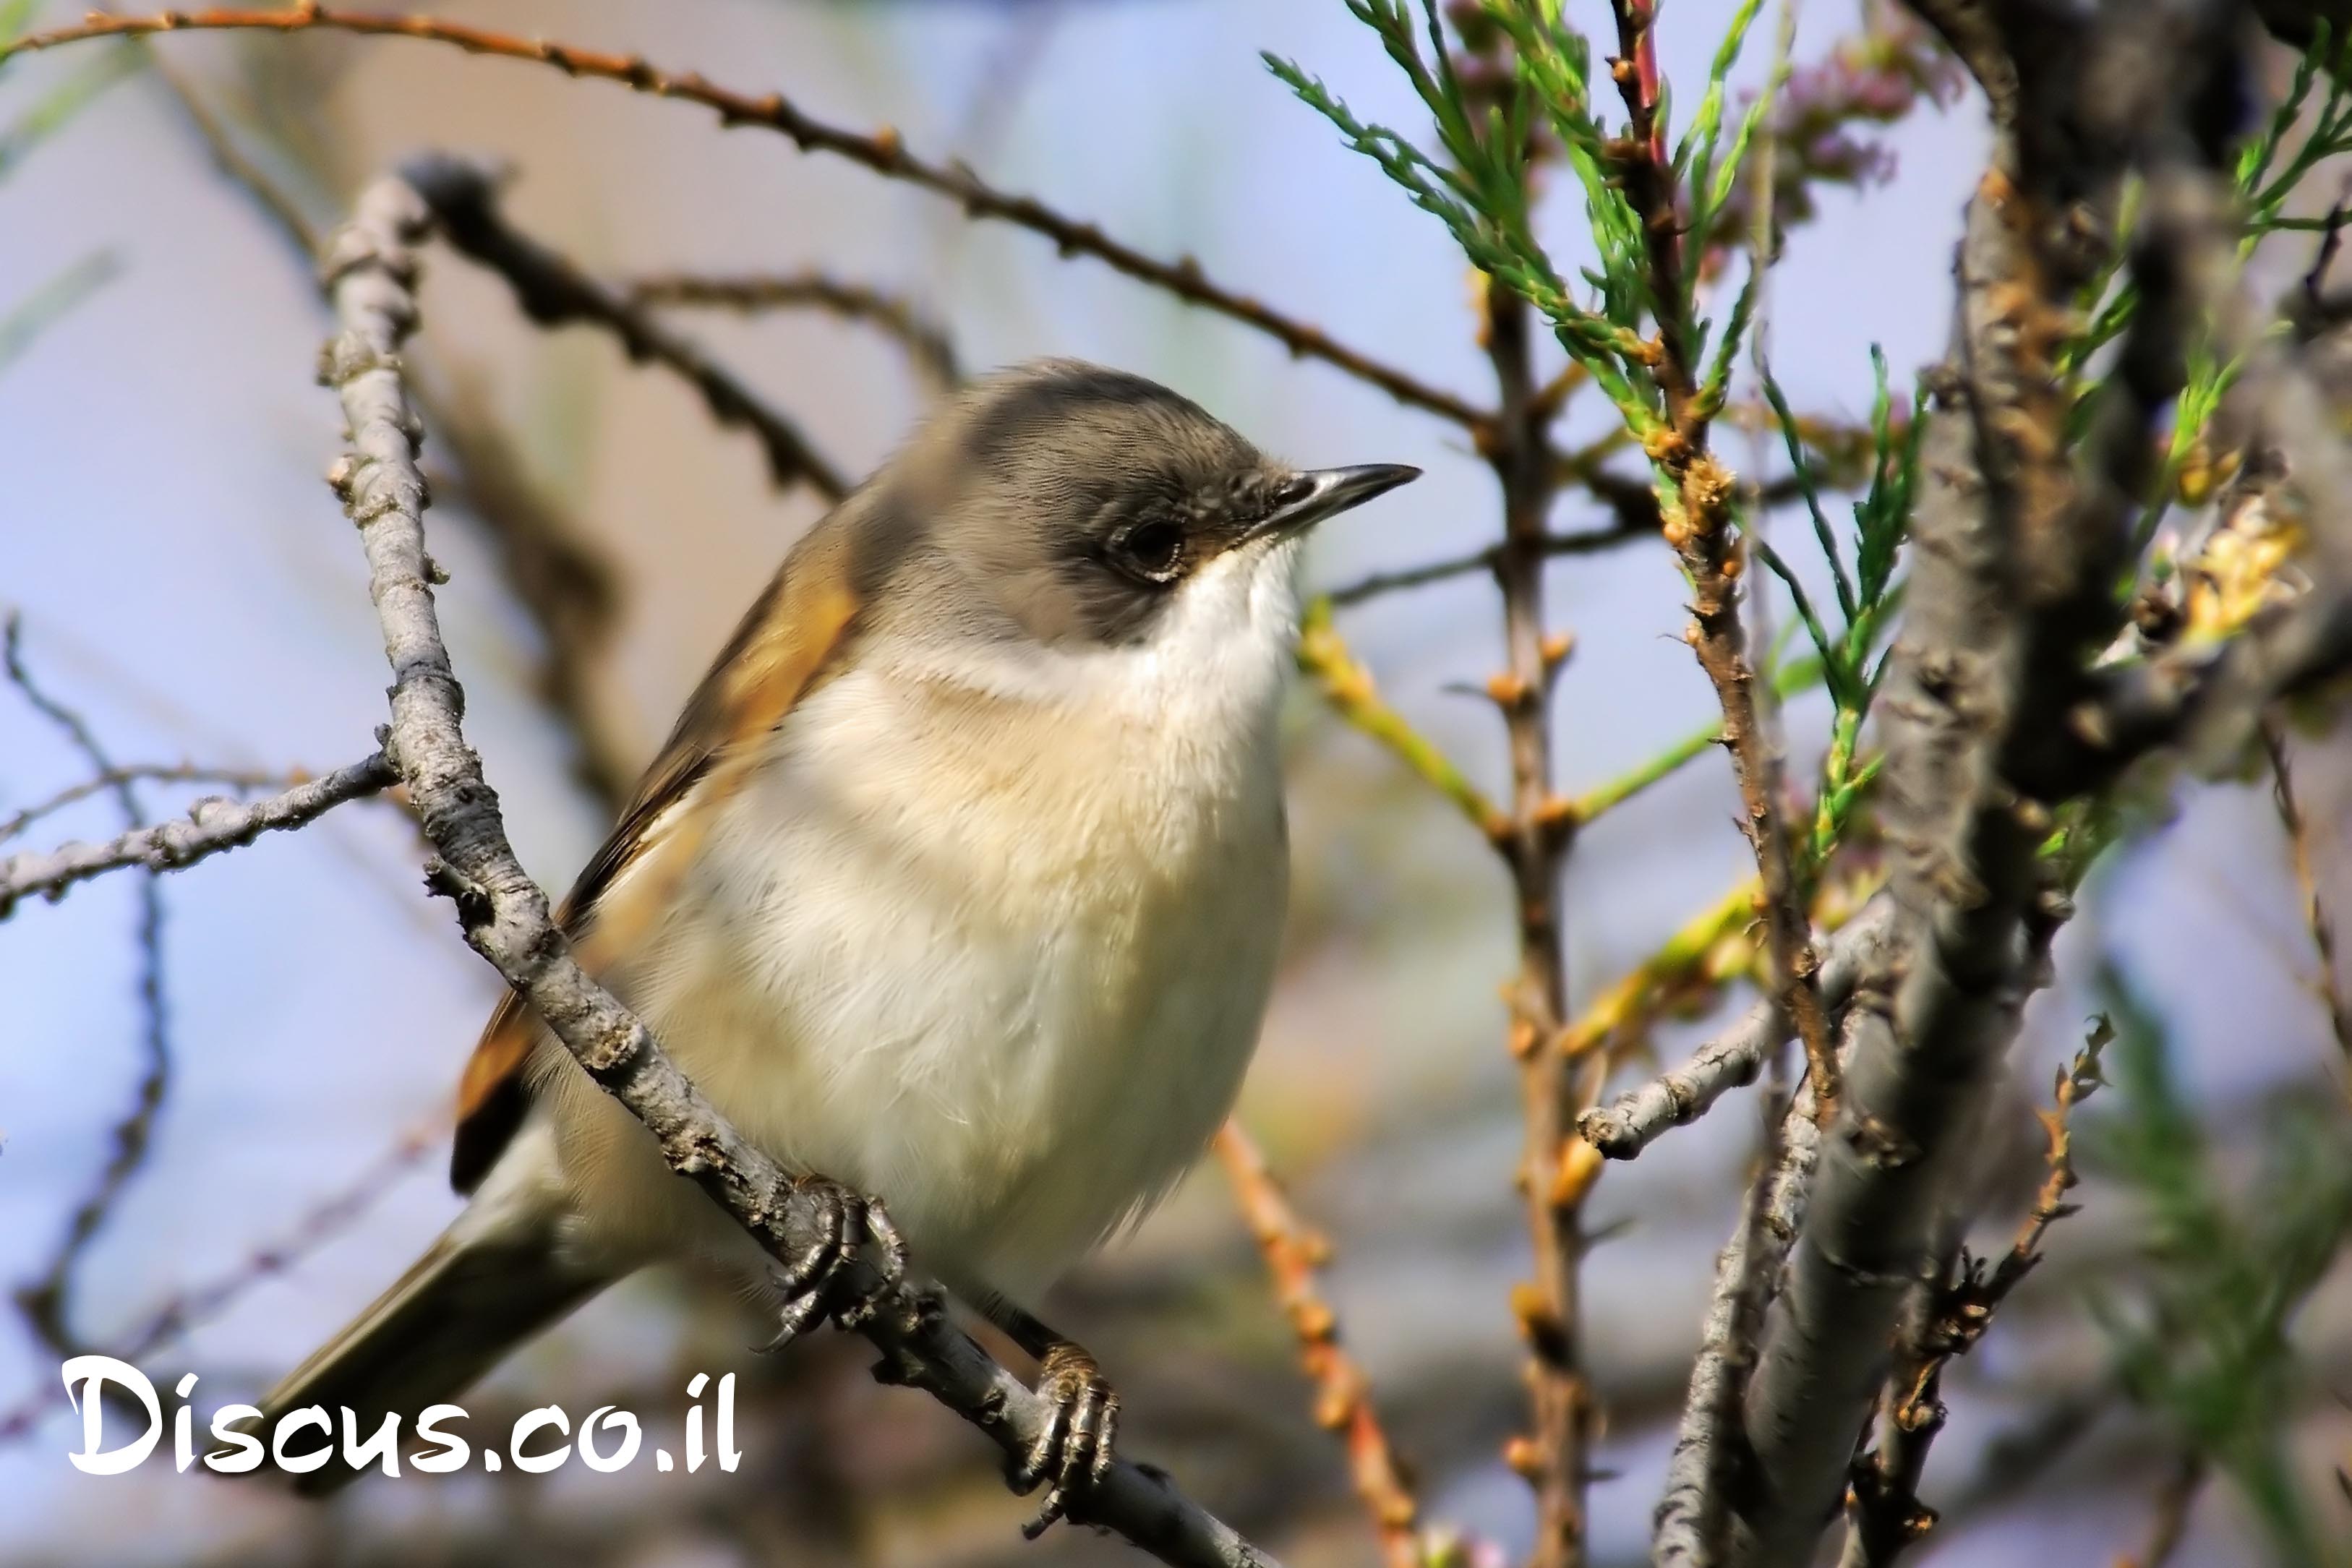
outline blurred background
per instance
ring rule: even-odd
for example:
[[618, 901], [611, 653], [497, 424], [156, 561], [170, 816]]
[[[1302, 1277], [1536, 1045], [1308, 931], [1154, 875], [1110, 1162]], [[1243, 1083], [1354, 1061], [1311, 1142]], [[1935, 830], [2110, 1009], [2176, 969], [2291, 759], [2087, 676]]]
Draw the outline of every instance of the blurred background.
[[[0, 600], [20, 612], [24, 664], [121, 761], [320, 772], [367, 752], [386, 680], [357, 549], [320, 476], [340, 438], [333, 399], [310, 382], [323, 309], [285, 218], [323, 229], [369, 173], [426, 147], [499, 160], [514, 222], [599, 275], [825, 273], [908, 298], [971, 371], [1041, 354], [1083, 355], [1157, 377], [1298, 463], [1413, 462], [1427, 479], [1318, 537], [1314, 587], [1454, 557], [1497, 537], [1494, 479], [1453, 427], [1025, 234], [695, 110], [530, 67], [386, 39], [194, 36], [20, 60], [0, 83]], [[170, 1078], [134, 1169], [74, 1269], [69, 1330], [217, 1403], [255, 1394], [389, 1281], [457, 1208], [442, 1179], [450, 1092], [498, 986], [420, 885], [414, 829], [380, 802], [162, 881], [156, 941], [142, 942], [142, 885], [118, 875], [0, 926], [0, 1281], [37, 1286], [110, 1158], [163, 1028]], [[1410, 95], [1339, 0], [449, 1], [446, 15], [687, 68], [972, 166], [1480, 401], [1490, 394], [1468, 273], [1448, 239], [1264, 71], [1261, 48], [1298, 59], [1371, 119], [1418, 128]], [[1334, 1251], [1325, 1287], [1435, 1522], [1499, 1563], [1524, 1547], [1533, 1508], [1499, 1453], [1523, 1416], [1508, 1288], [1526, 1268], [1517, 1090], [1497, 988], [1514, 962], [1506, 880], [1454, 811], [1302, 690], [1289, 726], [1296, 904], [1282, 981], [1240, 1114]], [[19, 1315], [0, 1322], [0, 1559], [11, 1563], [942, 1563], [1112, 1562], [1130, 1549], [1067, 1529], [1024, 1546], [988, 1445], [923, 1397], [873, 1385], [858, 1343], [830, 1334], [760, 1359], [761, 1328], [699, 1281], [654, 1274], [611, 1291], [476, 1391], [476, 1415], [615, 1403], [674, 1425], [693, 1371], [741, 1375], [743, 1470], [364, 1483], [324, 1507], [156, 1461], [120, 1479], [79, 1474], [53, 1348]], [[445, 615], [479, 746], [527, 864], [560, 887], [601, 838], [608, 808], [817, 500], [771, 486], [757, 446], [596, 332], [533, 329], [498, 281], [436, 249], [420, 343]], [[2275, 1103], [2339, 1095], [2294, 870], [2265, 779], [2151, 785], [2147, 827], [2095, 875], [1985, 1139], [1987, 1235], [2002, 1246], [2041, 1175], [2033, 1109], [2116, 984], [2141, 998], [2230, 1200], [2262, 1207]], [[1077, 1271], [1055, 1306], [1125, 1393], [1124, 1444], [1297, 1566], [1372, 1561], [1373, 1542], [1223, 1173], [1211, 1163], [1136, 1233]], [[2131, 1397], [2098, 1307], [2138, 1288], [2150, 1201], [2088, 1138], [2082, 1213], [1944, 1389], [1954, 1408], [1925, 1493], [1948, 1519], [1921, 1557], [1940, 1564], [2103, 1561], [2137, 1550], [2182, 1451], [2176, 1418]], [[1943, 346], [1957, 219], [1982, 155], [1978, 107], [1965, 98], [1869, 131], [1876, 174], [1792, 232], [1768, 302], [1774, 368], [1797, 405], [1853, 423], [1868, 413], [1874, 342], [1902, 388]], [[1601, 1178], [1588, 1332], [1608, 1418], [1593, 1534], [1598, 1562], [1640, 1561], [1710, 1276], [1757, 1130], [1744, 1098]], [[1669, 555], [1648, 542], [1552, 566], [1553, 620], [1577, 640], [1557, 698], [1563, 789], [1610, 779], [1712, 716]], [[1596, 995], [1747, 873], [1728, 766], [1710, 753], [1584, 835], [1566, 887], [1576, 997]], [[890, 337], [817, 310], [675, 317], [854, 476], [890, 449], [935, 392]], [[1339, 624], [1393, 702], [1492, 789], [1505, 777], [1500, 727], [1475, 689], [1500, 662], [1494, 587], [1476, 574], [1339, 611]], [[2321, 1281], [2293, 1318], [2280, 1459], [2339, 1537], [2352, 1304], [2327, 1232]], [[0, 815], [88, 778], [90, 764], [18, 692], [0, 690]], [[2291, 742], [2322, 886], [2343, 867], [2344, 747], [2320, 728]], [[2199, 1491], [2180, 1563], [2266, 1562], [2259, 1506], [2219, 1484]], [[1702, 77], [1728, 0], [1676, 0], [1662, 32], [1669, 77]], [[103, 793], [45, 819], [12, 849], [121, 831], [120, 805]], [[1821, 62], [1864, 21], [1845, 0], [1813, 0], [1793, 57]], [[1746, 994], [1649, 1032], [1671, 1062]], [[222, 170], [211, 136], [289, 197], [275, 214]], [[1816, 697], [1789, 715], [1800, 777], [1821, 743]], [[166, 815], [205, 789], [152, 783], [141, 803]], [[1602, 508], [1571, 492], [1556, 528], [1607, 526]], [[1571, 439], [1605, 428], [1604, 408], [1570, 409]]]

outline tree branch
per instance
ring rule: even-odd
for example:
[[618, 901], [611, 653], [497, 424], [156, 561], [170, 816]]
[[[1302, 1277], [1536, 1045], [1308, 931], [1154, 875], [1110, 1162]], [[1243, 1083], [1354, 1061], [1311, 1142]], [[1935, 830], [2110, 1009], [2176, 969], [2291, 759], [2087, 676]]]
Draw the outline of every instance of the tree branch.
[[934, 396], [953, 391], [963, 380], [957, 353], [945, 329], [923, 314], [905, 297], [812, 270], [787, 275], [718, 276], [675, 273], [642, 277], [623, 286], [623, 298], [637, 309], [662, 306], [713, 308], [749, 313], [776, 308], [813, 309], [870, 326], [899, 343]]
[[216, 797], [197, 801], [185, 818], [131, 831], [104, 844], [72, 842], [50, 852], [20, 853], [0, 862], [0, 919], [5, 919], [24, 897], [57, 898], [73, 884], [115, 870], [139, 866], [154, 873], [179, 870], [218, 852], [250, 843], [263, 832], [299, 828], [340, 804], [383, 791], [400, 780], [389, 763], [379, 754], [265, 800], [241, 803]]
[[609, 80], [646, 94], [699, 105], [719, 114], [723, 126], [752, 125], [783, 134], [804, 151], [824, 152], [950, 199], [973, 217], [1003, 221], [1051, 239], [1061, 255], [1090, 255], [1114, 270], [1268, 335], [1297, 357], [1316, 359], [1389, 393], [1398, 401], [1476, 431], [1492, 416], [1453, 394], [1341, 344], [1319, 329], [1208, 279], [1191, 257], [1165, 263], [1116, 240], [1094, 224], [1071, 218], [1034, 197], [1000, 191], [961, 164], [929, 162], [908, 152], [894, 129], [862, 134], [817, 120], [775, 93], [758, 97], [720, 88], [695, 73], [672, 77], [638, 57], [588, 50], [427, 16], [339, 10], [308, 3], [287, 11], [215, 8], [130, 17], [93, 16], [79, 24], [26, 36], [0, 48], [0, 59], [88, 39], [194, 29], [243, 29], [290, 33], [322, 30], [422, 39], [478, 54], [548, 65], [570, 76]]
[[[1999, 127], [1993, 163], [1970, 206], [1961, 254], [1952, 366], [1935, 378], [1906, 612], [1880, 712], [1888, 758], [1885, 798], [1898, 925], [1892, 954], [1865, 984], [1892, 997], [1889, 1013], [1859, 1012], [1841, 1106], [1748, 1393], [1745, 1427], [1758, 1481], [1740, 1511], [1733, 1559], [1747, 1568], [1785, 1568], [1807, 1561], [1843, 1488], [1853, 1441], [1883, 1375], [1904, 1299], [1929, 1272], [1960, 1139], [2042, 973], [2027, 934], [2054, 891], [2041, 854], [2058, 802], [2026, 794], [2006, 768], [2014, 747], [2063, 727], [2119, 616], [2113, 591], [2128, 546], [2127, 513], [2154, 474], [2148, 424], [2180, 383], [2183, 298], [2198, 249], [2231, 240], [2213, 204], [2185, 203], [2168, 172], [2220, 160], [2221, 117], [2206, 113], [2206, 84], [2232, 79], [2229, 7], [2208, 4], [2198, 16], [2110, 3], [2096, 20], [2061, 26], [2054, 9], [2032, 13], [2032, 37], [2008, 40], [2023, 78], [2016, 123]], [[2134, 256], [2140, 309], [2078, 453], [2064, 445], [2067, 413], [2054, 364], [2074, 296], [2102, 258], [2080, 239], [2080, 209], [2104, 207], [2136, 159], [2150, 179], [2147, 226]]]
[[592, 279], [569, 260], [513, 228], [499, 212], [490, 178], [476, 165], [446, 155], [428, 154], [411, 161], [403, 171], [408, 183], [433, 209], [438, 233], [461, 253], [503, 277], [525, 314], [544, 326], [583, 321], [613, 332], [632, 360], [659, 363], [694, 386], [717, 423], [749, 430], [762, 446], [772, 481], [781, 487], [804, 482], [828, 503], [845, 496], [849, 485], [836, 468], [815, 452], [796, 423], [767, 405], [696, 346], [630, 304], [623, 292]]
[[[414, 247], [428, 232], [432, 209], [402, 179], [383, 179], [363, 193], [352, 221], [332, 242], [323, 267], [339, 329], [321, 358], [323, 378], [341, 394], [352, 446], [331, 475], [360, 534], [388, 659], [394, 673], [388, 754], [394, 758], [436, 854], [427, 866], [432, 885], [455, 902], [465, 937], [523, 997], [591, 1076], [646, 1124], [673, 1169], [693, 1180], [781, 1262], [799, 1259], [822, 1239], [822, 1218], [790, 1174], [734, 1130], [663, 1053], [646, 1028], [580, 967], [553, 924], [547, 897], [522, 869], [507, 840], [497, 800], [461, 732], [461, 692], [439, 630], [421, 519], [426, 494], [415, 457], [420, 434], [402, 387], [398, 350], [415, 324]], [[928, 1390], [1013, 1456], [1025, 1453], [1049, 1419], [1045, 1404], [946, 1321], [936, 1298], [902, 1286], [885, 1292], [862, 1331], [883, 1353], [885, 1376]], [[1270, 1562], [1234, 1531], [1183, 1498], [1162, 1472], [1124, 1461], [1072, 1507], [1073, 1518], [1115, 1530], [1162, 1560], [1196, 1568], [1252, 1568]], [[836, 1281], [845, 1300], [874, 1294], [883, 1282], [869, 1264], [851, 1259]]]
[[[1608, 1158], [1633, 1160], [1665, 1132], [1700, 1118], [1728, 1091], [1753, 1082], [1769, 1056], [1789, 1038], [1780, 1009], [1769, 998], [1758, 1001], [1737, 1023], [1699, 1048], [1685, 1063], [1622, 1095], [1609, 1106], [1587, 1111], [1578, 1120], [1578, 1133]], [[1823, 1005], [1833, 1011], [1845, 1007], [1860, 977], [1879, 967], [1896, 923], [1893, 899], [1881, 893], [1831, 941], [1819, 978]]]

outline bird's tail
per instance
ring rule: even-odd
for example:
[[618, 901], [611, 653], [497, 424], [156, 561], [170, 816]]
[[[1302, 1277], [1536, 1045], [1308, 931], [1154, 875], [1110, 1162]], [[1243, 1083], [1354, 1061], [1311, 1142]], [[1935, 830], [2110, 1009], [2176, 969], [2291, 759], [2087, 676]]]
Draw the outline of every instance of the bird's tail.
[[307, 1406], [322, 1406], [333, 1427], [334, 1455], [326, 1465], [294, 1479], [299, 1490], [320, 1495], [338, 1489], [360, 1473], [345, 1465], [342, 1449], [343, 1407], [352, 1411], [353, 1429], [363, 1442], [392, 1412], [402, 1416], [404, 1431], [425, 1406], [454, 1398], [521, 1343], [565, 1315], [610, 1282], [610, 1276], [564, 1262], [551, 1225], [486, 1235], [476, 1215], [462, 1216], [390, 1289], [263, 1397], [258, 1432], [266, 1440], [282, 1416]]

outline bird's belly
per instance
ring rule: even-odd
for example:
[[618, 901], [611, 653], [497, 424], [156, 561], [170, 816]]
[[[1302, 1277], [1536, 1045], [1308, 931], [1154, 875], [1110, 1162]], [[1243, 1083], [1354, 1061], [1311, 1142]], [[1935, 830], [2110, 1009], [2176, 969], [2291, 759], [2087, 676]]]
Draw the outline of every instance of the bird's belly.
[[[1277, 779], [1270, 762], [1171, 790], [1162, 769], [1065, 768], [1009, 789], [1003, 779], [959, 779], [942, 758], [878, 761], [779, 770], [715, 828], [691, 891], [644, 961], [614, 978], [686, 1070], [731, 1122], [778, 1158], [882, 1197], [925, 1268], [960, 1288], [1030, 1301], [1066, 1264], [1164, 1192], [1200, 1152], [1230, 1107], [1265, 1009], [1282, 918], [1286, 866]], [[608, 1219], [638, 1213], [625, 1200], [597, 1200]], [[834, 786], [821, 797], [793, 782], [814, 772]], [[1119, 800], [1117, 780], [1130, 775], [1142, 800]]]

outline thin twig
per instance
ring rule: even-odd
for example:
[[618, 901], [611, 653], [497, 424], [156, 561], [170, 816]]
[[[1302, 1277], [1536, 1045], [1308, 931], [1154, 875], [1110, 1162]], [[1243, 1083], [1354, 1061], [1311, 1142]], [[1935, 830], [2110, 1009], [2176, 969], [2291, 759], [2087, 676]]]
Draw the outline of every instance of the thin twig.
[[2315, 987], [2326, 1009], [2340, 1066], [2352, 1069], [2352, 1010], [2348, 1010], [2337, 972], [2335, 927], [2331, 914], [2320, 892], [2308, 824], [2295, 793], [2284, 727], [2274, 719], [2264, 721], [2260, 733], [2273, 773], [2274, 806], [2287, 838], [2301, 895], [2305, 924], [2312, 937], [2318, 965]]
[[1034, 197], [1000, 191], [961, 164], [929, 162], [908, 152], [897, 131], [887, 128], [865, 135], [815, 120], [776, 93], [758, 96], [724, 89], [696, 73], [670, 76], [636, 56], [593, 51], [432, 17], [342, 10], [305, 4], [287, 10], [212, 8], [129, 17], [93, 16], [79, 24], [29, 35], [0, 48], [0, 59], [87, 39], [194, 29], [255, 29], [285, 33], [321, 30], [404, 37], [451, 46], [471, 53], [548, 65], [570, 76], [609, 80], [642, 93], [696, 104], [718, 113], [723, 126], [754, 126], [782, 133], [803, 150], [831, 153], [956, 202], [971, 216], [1005, 222], [1049, 238], [1062, 255], [1085, 255], [1185, 301], [1239, 321], [1282, 343], [1293, 355], [1318, 360], [1389, 393], [1401, 402], [1432, 413], [1474, 431], [1487, 425], [1491, 416], [1464, 400], [1338, 342], [1321, 330], [1208, 279], [1192, 257], [1163, 263], [1113, 238], [1096, 225], [1069, 217]]
[[1935, 1528], [1938, 1516], [1917, 1495], [1929, 1449], [1948, 1414], [1939, 1397], [1940, 1379], [1951, 1358], [1967, 1354], [1983, 1337], [1999, 1308], [2042, 1260], [2043, 1241], [2051, 1225], [2078, 1210], [2067, 1197], [2076, 1185], [2069, 1122], [2076, 1106], [2100, 1087], [2099, 1052], [2114, 1037], [2113, 1028], [2102, 1018], [2081, 1051], [2055, 1074], [2052, 1108], [2038, 1113], [2045, 1138], [2045, 1179], [2009, 1249], [1990, 1270], [1962, 1248], [1916, 1310], [1896, 1349], [1895, 1368], [1885, 1397], [1878, 1445], [1855, 1460], [1844, 1505], [1848, 1527], [1840, 1568], [1885, 1568]]
[[1344, 1436], [1352, 1484], [1371, 1517], [1388, 1568], [1422, 1568], [1426, 1557], [1417, 1529], [1419, 1508], [1412, 1485], [1381, 1423], [1363, 1368], [1340, 1344], [1336, 1314], [1318, 1289], [1317, 1273], [1328, 1260], [1328, 1242], [1300, 1218], [1255, 1145], [1236, 1122], [1227, 1121], [1214, 1144], [1271, 1276], [1277, 1301], [1299, 1341], [1302, 1364], [1315, 1390], [1314, 1415], [1318, 1425]]
[[1519, 1176], [1532, 1243], [1533, 1279], [1513, 1292], [1513, 1307], [1528, 1350], [1532, 1431], [1511, 1441], [1506, 1458], [1536, 1490], [1538, 1514], [1534, 1568], [1577, 1568], [1585, 1562], [1586, 1504], [1598, 1411], [1585, 1361], [1580, 1270], [1586, 1245], [1580, 1211], [1601, 1162], [1567, 1136], [1569, 1119], [1596, 1092], [1604, 1067], [1597, 1059], [1570, 1059], [1555, 1049], [1565, 1023], [1568, 981], [1559, 892], [1575, 827], [1571, 803], [1554, 791], [1550, 696], [1571, 641], [1546, 627], [1544, 580], [1546, 525], [1559, 476], [1548, 442], [1553, 411], [1540, 402], [1533, 367], [1531, 315], [1524, 299], [1490, 278], [1484, 289], [1486, 350], [1497, 380], [1502, 411], [1487, 455], [1501, 485], [1505, 536], [1493, 569], [1502, 600], [1506, 666], [1487, 685], [1504, 718], [1512, 778], [1512, 807], [1507, 833], [1496, 841], [1512, 873], [1519, 968], [1508, 989], [1511, 1051], [1520, 1064], [1523, 1148]]
[[[1610, 1159], [1634, 1159], [1664, 1133], [1699, 1118], [1729, 1091], [1754, 1082], [1768, 1057], [1789, 1037], [1779, 1009], [1769, 998], [1758, 1002], [1739, 1021], [1699, 1048], [1681, 1065], [1625, 1093], [1609, 1106], [1585, 1112], [1577, 1122], [1580, 1134]], [[1831, 940], [1819, 982], [1825, 1006], [1834, 1010], [1844, 1007], [1858, 978], [1879, 963], [1878, 950], [1890, 938], [1896, 919], [1891, 898], [1875, 897]]]
[[[1416, 568], [1371, 574], [1323, 594], [1335, 608], [1355, 605], [1383, 595], [1480, 572], [1493, 573], [1501, 558], [1504, 547], [1496, 544], [1469, 554]], [[1629, 523], [1621, 518], [1616, 524], [1575, 533], [1547, 535], [1540, 544], [1541, 552], [1546, 558], [1570, 557], [1601, 553], [1655, 536], [1654, 515]]]
[[748, 313], [777, 308], [814, 309], [873, 327], [898, 342], [934, 395], [952, 391], [962, 380], [958, 357], [946, 329], [919, 311], [907, 297], [812, 270], [788, 275], [716, 276], [673, 273], [639, 277], [622, 286], [623, 298], [635, 308], [666, 306], [715, 308]]
[[[205, 1282], [173, 1293], [141, 1318], [137, 1326], [110, 1344], [104, 1354], [135, 1364], [178, 1340], [191, 1330], [216, 1318], [253, 1288], [285, 1274], [312, 1252], [343, 1234], [407, 1173], [437, 1147], [442, 1130], [437, 1124], [410, 1130], [342, 1187], [303, 1213], [279, 1239], [256, 1249], [232, 1267]], [[47, 1378], [31, 1394], [0, 1416], [0, 1446], [29, 1435], [50, 1411], [68, 1403], [68, 1384]]]
[[210, 785], [247, 793], [262, 789], [285, 789], [315, 777], [307, 769], [271, 771], [216, 768], [181, 763], [121, 765], [65, 789], [0, 821], [0, 842], [20, 836], [31, 824], [96, 795], [114, 791], [123, 785], [137, 782]]
[[[331, 248], [324, 267], [339, 331], [321, 357], [322, 375], [341, 399], [352, 447], [331, 474], [367, 556], [372, 594], [394, 678], [389, 747], [436, 852], [427, 879], [455, 904], [465, 939], [506, 977], [590, 1076], [646, 1125], [667, 1162], [726, 1209], [773, 1257], [788, 1265], [824, 1240], [826, 1218], [801, 1183], [735, 1130], [663, 1053], [646, 1028], [578, 966], [553, 921], [548, 898], [514, 857], [497, 800], [461, 731], [462, 695], [439, 630], [424, 536], [425, 484], [415, 460], [421, 434], [402, 387], [399, 349], [416, 323], [415, 247], [429, 232], [431, 207], [403, 180], [387, 178], [371, 185]], [[1010, 1456], [1027, 1453], [1051, 1419], [1047, 1405], [948, 1322], [935, 1295], [887, 1282], [863, 1259], [850, 1258], [835, 1277], [841, 1299], [873, 1301], [859, 1330], [883, 1352], [882, 1376], [923, 1388], [977, 1427]], [[1269, 1561], [1229, 1527], [1182, 1497], [1163, 1472], [1124, 1461], [1073, 1500], [1072, 1518], [1112, 1529], [1164, 1561], [1197, 1568], [1248, 1568]]]
[[20, 853], [0, 862], [0, 919], [5, 919], [21, 900], [33, 895], [55, 899], [73, 884], [115, 870], [137, 866], [154, 872], [176, 871], [220, 852], [248, 844], [263, 832], [299, 828], [340, 804], [382, 792], [400, 780], [381, 754], [263, 800], [241, 803], [216, 797], [197, 801], [184, 818], [138, 830], [103, 844], [69, 843], [53, 851]]
[[[152, 873], [139, 883], [136, 943], [140, 956], [138, 987], [142, 1065], [130, 1107], [111, 1127], [112, 1152], [86, 1194], [76, 1205], [58, 1242], [36, 1279], [16, 1292], [20, 1310], [40, 1342], [61, 1358], [79, 1354], [87, 1347], [74, 1325], [73, 1294], [79, 1265], [115, 1212], [116, 1206], [146, 1161], [155, 1124], [173, 1080], [173, 1060], [163, 948], [164, 910], [160, 886]], [[112, 760], [84, 716], [37, 684], [23, 659], [21, 616], [11, 610], [0, 636], [0, 655], [8, 679], [34, 708], [60, 730], [115, 799], [129, 830], [136, 834], [146, 823], [134, 783]], [[0, 892], [0, 915], [5, 915], [11, 895]]]
[[2138, 1553], [2119, 1558], [2116, 1568], [2168, 1568], [2184, 1539], [2196, 1500], [2203, 1488], [2210, 1469], [2204, 1456], [2193, 1450], [2184, 1454], [2160, 1481], [2154, 1496], [2147, 1541]]
[[438, 231], [455, 248], [504, 277], [523, 312], [543, 326], [584, 321], [612, 332], [632, 360], [660, 364], [692, 384], [715, 421], [751, 431], [762, 447], [772, 481], [781, 487], [804, 482], [829, 502], [846, 495], [848, 482], [833, 465], [816, 453], [796, 423], [771, 407], [692, 343], [629, 302], [621, 291], [593, 279], [567, 259], [515, 229], [498, 209], [495, 189], [486, 172], [459, 159], [430, 154], [410, 161], [403, 172], [434, 210]]

